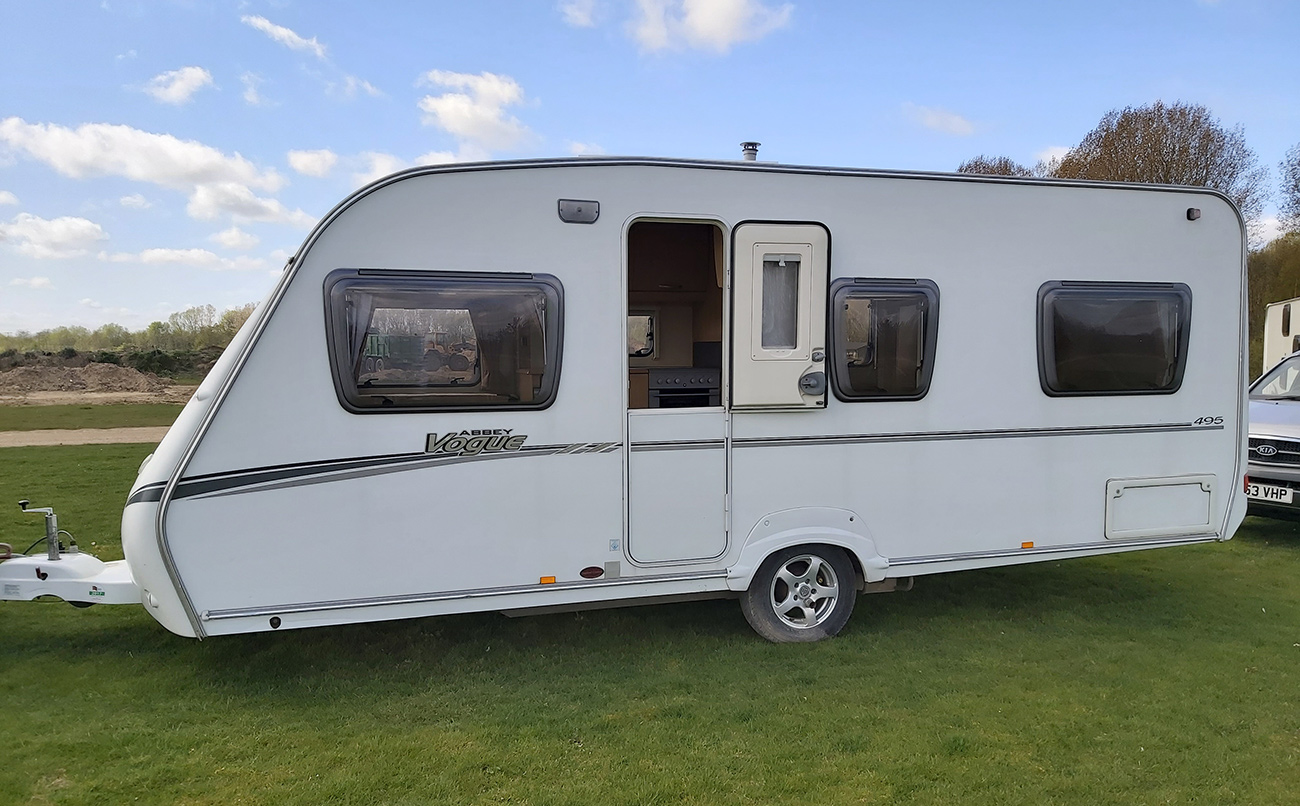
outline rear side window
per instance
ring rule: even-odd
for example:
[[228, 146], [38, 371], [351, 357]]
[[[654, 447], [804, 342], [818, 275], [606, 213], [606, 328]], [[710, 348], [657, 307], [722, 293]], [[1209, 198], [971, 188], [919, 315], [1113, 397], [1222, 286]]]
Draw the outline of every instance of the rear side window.
[[329, 352], [336, 388], [342, 404], [351, 411], [472, 410], [544, 408], [552, 402], [558, 381], [561, 349], [562, 287], [556, 278], [546, 275], [477, 275], [340, 270], [327, 277], [325, 291]]
[[894, 280], [842, 279], [832, 284], [831, 291], [831, 362], [833, 387], [838, 398], [845, 401], [884, 400], [910, 400], [922, 398], [928, 390], [933, 369], [937, 339], [939, 294], [937, 286], [929, 280], [898, 281]]
[[1038, 317], [1040, 382], [1045, 393], [1054, 396], [1148, 394], [1168, 394], [1177, 391], [1184, 375], [1188, 342], [1191, 292], [1185, 284], [1051, 282], [1040, 287]]

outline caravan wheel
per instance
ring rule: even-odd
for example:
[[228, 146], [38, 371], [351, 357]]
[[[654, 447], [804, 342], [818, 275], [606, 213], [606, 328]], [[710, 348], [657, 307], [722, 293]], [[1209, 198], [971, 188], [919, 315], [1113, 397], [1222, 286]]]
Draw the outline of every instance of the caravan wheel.
[[851, 562], [843, 550], [829, 545], [787, 548], [767, 558], [756, 573], [749, 588], [740, 598], [741, 608], [748, 622], [763, 637], [772, 642], [810, 642], [837, 635], [847, 622], [856, 601], [856, 579]]

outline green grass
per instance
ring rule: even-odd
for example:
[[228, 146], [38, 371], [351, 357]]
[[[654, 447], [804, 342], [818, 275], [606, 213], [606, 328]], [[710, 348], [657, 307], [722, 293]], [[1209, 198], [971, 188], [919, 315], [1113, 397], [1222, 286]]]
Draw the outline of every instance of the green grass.
[[[369, 804], [489, 803], [1250, 804], [1300, 803], [1300, 527], [1252, 519], [1232, 543], [921, 578], [913, 592], [864, 597], [842, 637], [815, 645], [767, 645], [750, 632], [732, 601], [512, 619], [486, 614], [213, 639], [201, 643], [174, 637], [135, 607], [75, 609], [60, 603], [0, 603], [0, 803]], [[85, 547], [95, 534], [105, 557], [121, 556], [112, 537], [128, 483], [148, 445], [0, 450], [0, 501], [22, 495], [54, 505]], [[40, 519], [0, 507], [0, 535], [39, 536]]]
[[147, 404], [19, 406], [0, 406], [0, 431], [24, 431], [50, 429], [108, 428], [139, 426], [170, 426], [179, 414], [184, 405], [180, 404], [151, 403]]

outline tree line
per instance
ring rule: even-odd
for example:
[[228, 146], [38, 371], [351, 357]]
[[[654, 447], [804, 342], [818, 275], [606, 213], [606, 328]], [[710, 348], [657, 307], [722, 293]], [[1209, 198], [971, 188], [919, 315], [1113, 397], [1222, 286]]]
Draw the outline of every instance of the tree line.
[[[1157, 101], [1147, 106], [1133, 106], [1108, 111], [1096, 126], [1062, 157], [1040, 161], [1031, 168], [1004, 156], [979, 155], [960, 164], [957, 172], [990, 175], [1183, 185], [1214, 188], [1232, 199], [1240, 210], [1252, 235], [1260, 233], [1262, 208], [1270, 196], [1269, 172], [1248, 146], [1242, 128], [1224, 126], [1205, 106]], [[1300, 296], [1300, 143], [1294, 145], [1279, 164], [1278, 207], [1282, 235], [1247, 253], [1250, 372], [1259, 373], [1262, 356], [1262, 331], [1266, 304]]]
[[63, 326], [33, 333], [20, 331], [12, 335], [0, 334], [0, 350], [56, 352], [69, 349], [80, 351], [116, 351], [131, 350], [192, 351], [212, 347], [225, 347], [256, 308], [254, 302], [217, 312], [213, 305], [195, 306], [170, 315], [166, 321], [155, 321], [139, 332], [111, 322], [93, 330], [79, 326]]

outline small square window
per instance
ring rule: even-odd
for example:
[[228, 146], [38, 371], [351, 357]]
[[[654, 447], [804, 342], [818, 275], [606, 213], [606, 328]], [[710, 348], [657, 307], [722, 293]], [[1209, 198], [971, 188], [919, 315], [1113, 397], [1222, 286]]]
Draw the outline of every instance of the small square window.
[[937, 343], [938, 305], [938, 288], [929, 280], [901, 281], [857, 279], [836, 281], [832, 288], [832, 372], [836, 396], [845, 401], [919, 399], [928, 391]]

